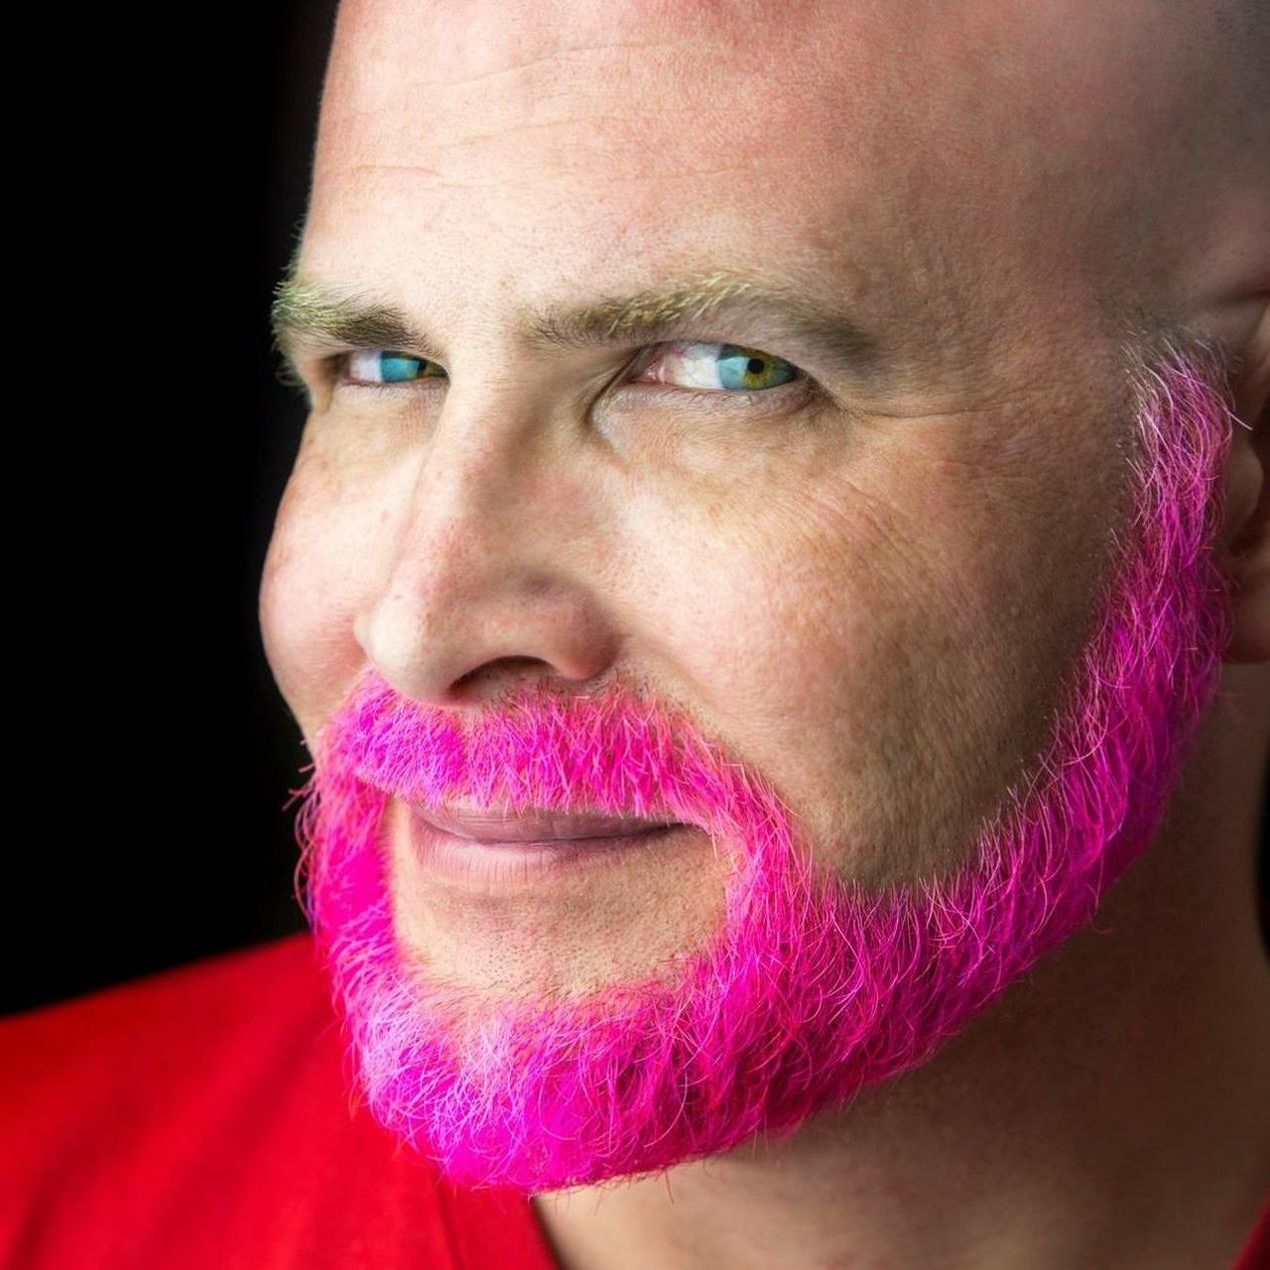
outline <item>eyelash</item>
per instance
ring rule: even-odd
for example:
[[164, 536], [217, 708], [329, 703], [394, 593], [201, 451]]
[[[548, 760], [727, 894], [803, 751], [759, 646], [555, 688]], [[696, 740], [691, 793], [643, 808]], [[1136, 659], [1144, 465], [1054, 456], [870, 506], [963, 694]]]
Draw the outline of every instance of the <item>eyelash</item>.
[[[729, 399], [732, 405], [750, 409], [768, 408], [788, 402], [791, 394], [807, 395], [818, 390], [818, 384], [801, 367], [773, 354], [764, 355], [785, 362], [793, 371], [793, 377], [784, 383], [767, 388], [735, 389], [697, 389], [670, 384], [626, 379], [633, 366], [643, 373], [658, 360], [657, 350], [662, 350], [662, 357], [674, 345], [707, 345], [724, 341], [694, 340], [690, 341], [664, 341], [641, 347], [623, 366], [620, 378], [614, 381], [615, 387], [634, 387], [673, 394], [680, 402], [718, 407], [721, 399]], [[421, 383], [431, 379], [442, 385], [449, 382], [448, 374], [425, 377], [421, 380], [408, 380], [379, 383], [348, 378], [349, 360], [358, 353], [372, 352], [387, 353], [398, 351], [386, 348], [347, 350], [324, 359], [333, 388], [380, 393], [395, 393], [404, 388], [416, 388]]]

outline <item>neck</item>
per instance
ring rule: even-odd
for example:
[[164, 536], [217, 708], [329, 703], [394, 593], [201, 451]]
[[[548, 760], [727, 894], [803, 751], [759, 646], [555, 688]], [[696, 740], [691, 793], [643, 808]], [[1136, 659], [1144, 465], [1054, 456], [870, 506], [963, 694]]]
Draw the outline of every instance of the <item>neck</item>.
[[725, 1157], [678, 1166], [663, 1174], [538, 1196], [533, 1201], [564, 1270], [695, 1270], [724, 1265], [741, 1270], [807, 1270], [828, 1266], [1017, 1268], [1229, 1266], [1248, 1237], [1270, 1184], [1270, 1094], [1262, 1065], [1270, 1047], [1270, 994], [1253, 886], [1269, 713], [1266, 668], [1226, 668], [1231, 703], [1220, 701], [1207, 721], [1165, 824], [1147, 853], [1109, 893], [1093, 927], [1056, 949], [928, 1064], [832, 1113], [820, 1114], [784, 1143], [754, 1143]]

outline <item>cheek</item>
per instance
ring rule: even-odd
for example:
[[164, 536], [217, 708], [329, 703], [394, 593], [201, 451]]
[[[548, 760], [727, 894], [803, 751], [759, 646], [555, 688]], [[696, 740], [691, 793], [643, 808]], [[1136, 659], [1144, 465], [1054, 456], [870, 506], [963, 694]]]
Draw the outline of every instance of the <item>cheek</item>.
[[[780, 795], [803, 816], [814, 840], [896, 845], [892, 820], [898, 789], [930, 790], [939, 765], [932, 746], [917, 742], [934, 720], [956, 711], [956, 692], [947, 690], [967, 677], [949, 673], [947, 648], [937, 683], [925, 652], [950, 633], [929, 616], [947, 606], [938, 578], [881, 513], [867, 510], [858, 491], [822, 486], [794, 497], [770, 496], [722, 533], [717, 526], [664, 545], [675, 574], [659, 592], [675, 599], [658, 612], [647, 637], [670, 663], [706, 727], [725, 739], [731, 751], [773, 780]], [[930, 833], [934, 818], [928, 817], [918, 839]]]
[[1060, 476], [1027, 463], [1012, 471], [947, 459], [965, 445], [965, 424], [943, 444], [933, 426], [922, 435], [922, 452], [879, 449], [849, 472], [805, 472], [797, 482], [768, 482], [761, 497], [680, 526], [660, 543], [669, 581], [648, 592], [669, 596], [646, 635], [686, 681], [684, 694], [708, 707], [705, 722], [775, 781], [786, 801], [806, 815], [810, 831], [875, 884], [960, 860], [979, 820], [994, 811], [1005, 788], [1046, 738], [1061, 682], [1086, 636], [1107, 522]]
[[354, 618], [365, 607], [367, 590], [374, 580], [367, 575], [365, 550], [376, 513], [360, 505], [331, 498], [319, 473], [302, 457], [298, 459], [278, 509], [259, 587], [259, 619], [266, 658], [283, 696], [308, 739], [341, 703], [365, 659], [354, 635]]

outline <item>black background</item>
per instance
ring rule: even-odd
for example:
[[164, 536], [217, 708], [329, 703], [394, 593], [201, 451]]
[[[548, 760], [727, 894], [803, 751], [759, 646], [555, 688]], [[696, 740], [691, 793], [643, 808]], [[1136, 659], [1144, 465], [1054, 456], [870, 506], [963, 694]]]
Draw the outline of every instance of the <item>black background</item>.
[[33, 337], [8, 343], [9, 501], [32, 500], [10, 531], [10, 577], [21, 597], [10, 612], [8, 842], [0, 883], [0, 1012], [33, 1006], [305, 927], [294, 893], [294, 808], [285, 806], [309, 756], [264, 662], [255, 599], [272, 520], [304, 425], [300, 397], [277, 380], [267, 321], [269, 302], [304, 213], [321, 83], [335, 0], [259, 0], [236, 13], [231, 3], [202, 25], [144, 9], [65, 16], [75, 41], [40, 43], [56, 53], [35, 71], [29, 101], [7, 131], [8, 209], [24, 221], [7, 235], [6, 298]]
[[[270, 297], [303, 218], [322, 75], [335, 7], [333, 0], [280, 0], [207, 27], [173, 31], [161, 19], [87, 32], [73, 69], [54, 67], [11, 132], [9, 173], [22, 230], [9, 234], [9, 294], [18, 317], [33, 319], [35, 340], [9, 344], [10, 507], [34, 504], [11, 530], [10, 727], [8, 862], [0, 877], [3, 953], [0, 1012], [22, 1009], [305, 928], [294, 892], [294, 807], [286, 806], [308, 756], [264, 661], [255, 595], [274, 514], [304, 422], [300, 399], [278, 381], [266, 323]], [[75, 127], [49, 131], [51, 103], [73, 103]]]

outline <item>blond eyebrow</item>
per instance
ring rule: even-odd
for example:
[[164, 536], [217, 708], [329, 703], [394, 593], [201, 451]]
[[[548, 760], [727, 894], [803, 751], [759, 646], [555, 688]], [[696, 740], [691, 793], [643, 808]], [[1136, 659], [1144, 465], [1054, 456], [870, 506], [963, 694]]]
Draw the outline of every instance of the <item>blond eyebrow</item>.
[[435, 351], [422, 332], [416, 331], [406, 317], [393, 306], [363, 298], [355, 293], [338, 291], [329, 287], [288, 277], [277, 286], [270, 312], [270, 324], [276, 348], [293, 369], [301, 346], [320, 350], [323, 346], [378, 347], [397, 350], [414, 350], [431, 359]]
[[[729, 270], [715, 269], [685, 280], [618, 297], [606, 297], [580, 304], [560, 304], [520, 317], [516, 334], [527, 347], [542, 349], [654, 343], [711, 329], [716, 336], [728, 335], [721, 326], [740, 322], [771, 341], [811, 350], [841, 373], [864, 378], [878, 369], [879, 353], [875, 340], [853, 320], [826, 307], [797, 287]], [[290, 267], [275, 292], [270, 319], [276, 345], [292, 367], [298, 347], [331, 345], [392, 348], [440, 361], [437, 345], [398, 308], [358, 293], [305, 281]]]
[[530, 343], [544, 346], [583, 347], [613, 343], [652, 343], [690, 333], [698, 335], [715, 325], [714, 335], [730, 334], [722, 326], [740, 323], [747, 330], [762, 331], [762, 338], [813, 350], [843, 373], [861, 375], [876, 371], [880, 353], [875, 339], [856, 321], [825, 306], [803, 290], [788, 283], [766, 279], [729, 269], [716, 269], [688, 279], [621, 297], [604, 298], [577, 306], [555, 306], [529, 319], [524, 332]]

